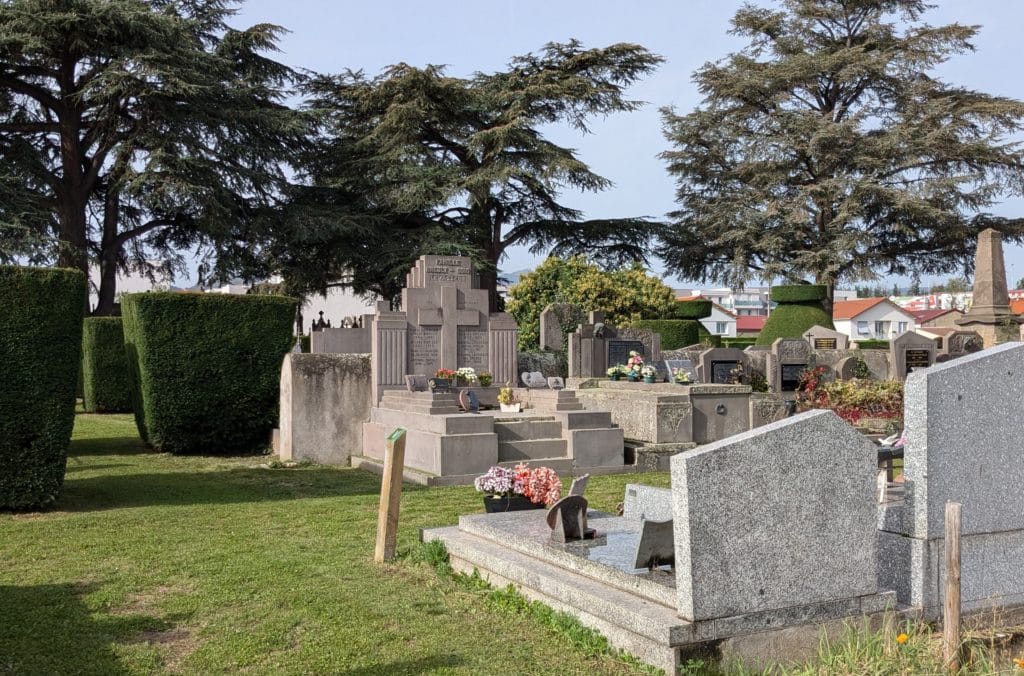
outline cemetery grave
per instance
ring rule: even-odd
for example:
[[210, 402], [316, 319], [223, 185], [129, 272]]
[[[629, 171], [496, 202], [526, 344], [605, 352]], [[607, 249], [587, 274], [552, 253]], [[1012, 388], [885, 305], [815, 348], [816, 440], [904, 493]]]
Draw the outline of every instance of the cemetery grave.
[[[494, 584], [514, 583], [526, 595], [568, 612], [605, 634], [613, 644], [667, 670], [674, 670], [691, 655], [730, 654], [756, 661], [780, 649], [788, 657], [816, 650], [819, 625], [894, 609], [936, 619], [943, 603], [943, 507], [948, 500], [963, 504], [962, 568], [964, 609], [977, 611], [1024, 606], [1024, 491], [1024, 460], [1017, 421], [1024, 401], [1024, 344], [1004, 344], [964, 358], [911, 373], [906, 384], [905, 482], [878, 492], [877, 447], [829, 411], [811, 411], [672, 456], [670, 490], [627, 485], [621, 517], [592, 510], [572, 521], [595, 531], [585, 537], [551, 536], [551, 519], [535, 512], [462, 516], [458, 525], [425, 530], [422, 538], [444, 542], [456, 570], [477, 570]], [[786, 629], [801, 626], [806, 629], [797, 635]]]

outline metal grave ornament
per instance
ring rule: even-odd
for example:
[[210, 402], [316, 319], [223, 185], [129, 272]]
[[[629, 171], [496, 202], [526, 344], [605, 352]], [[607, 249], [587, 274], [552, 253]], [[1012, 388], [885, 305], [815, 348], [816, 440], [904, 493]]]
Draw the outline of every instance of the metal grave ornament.
[[577, 495], [569, 495], [556, 502], [549, 510], [546, 518], [548, 526], [552, 529], [551, 538], [557, 542], [567, 542], [595, 538], [596, 530], [587, 527], [587, 511], [588, 501], [584, 497]]

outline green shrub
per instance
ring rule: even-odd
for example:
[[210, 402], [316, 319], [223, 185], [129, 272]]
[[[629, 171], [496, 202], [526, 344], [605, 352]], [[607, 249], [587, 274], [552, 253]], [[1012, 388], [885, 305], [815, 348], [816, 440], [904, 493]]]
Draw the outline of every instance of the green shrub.
[[86, 281], [83, 272], [72, 270], [0, 266], [0, 360], [3, 376], [0, 380], [0, 508], [24, 510], [48, 506], [57, 500], [63, 483], [67, 450], [74, 422], [75, 396], [80, 360], [82, 321], [86, 300]]
[[824, 285], [796, 284], [798, 285], [780, 285], [771, 288], [770, 292], [771, 300], [780, 303], [796, 303], [819, 302], [827, 298], [827, 287]]
[[696, 299], [698, 300], [678, 301], [674, 304], [671, 313], [673, 318], [681, 320], [693, 319], [697, 320], [711, 316], [712, 309], [712, 301], [705, 299]]
[[721, 341], [722, 347], [742, 349], [756, 344], [756, 337], [723, 337]]
[[855, 341], [856, 346], [860, 349], [867, 350], [885, 350], [889, 349], [890, 345], [889, 341], [885, 340], [875, 340], [865, 340]]
[[84, 411], [102, 413], [131, 411], [130, 381], [125, 353], [122, 321], [121, 317], [89, 317], [84, 320], [82, 342], [82, 370]]
[[631, 324], [632, 328], [648, 329], [656, 333], [661, 337], [661, 350], [673, 350], [702, 342], [701, 329], [707, 332], [699, 321], [692, 319], [673, 319], [667, 320], [645, 319], [636, 321]]
[[816, 325], [834, 330], [834, 325], [830, 314], [826, 312], [821, 302], [827, 293], [826, 287], [819, 285], [774, 286], [771, 291], [772, 300], [777, 302], [778, 306], [773, 310], [757, 338], [755, 344], [761, 346], [770, 346], [777, 338], [800, 338], [809, 329]]
[[251, 453], [265, 449], [278, 417], [279, 377], [283, 358], [293, 345], [292, 327], [298, 300], [281, 296], [201, 294], [147, 293], [126, 295], [122, 301], [125, 343], [132, 383], [133, 408], [141, 437], [158, 450], [173, 453], [199, 453], [216, 454]]
[[307, 354], [311, 353], [311, 337], [308, 333], [304, 335], [300, 336], [301, 348], [303, 353]]

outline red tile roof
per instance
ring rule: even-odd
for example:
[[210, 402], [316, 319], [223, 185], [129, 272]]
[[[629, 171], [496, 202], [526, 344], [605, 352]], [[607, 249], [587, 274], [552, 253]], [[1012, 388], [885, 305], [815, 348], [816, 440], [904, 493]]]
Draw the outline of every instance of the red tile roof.
[[760, 316], [754, 315], [748, 316], [742, 315], [737, 317], [737, 332], [758, 332], [762, 330], [767, 319], [767, 316]]
[[869, 298], [849, 300], [833, 301], [833, 319], [845, 320], [853, 318], [873, 307], [884, 302], [891, 302], [886, 298], [880, 296], [875, 298]]
[[936, 309], [923, 310], [913, 310], [907, 309], [907, 311], [914, 316], [917, 321], [921, 324], [931, 321], [950, 312], [959, 312], [958, 310], [952, 309]]
[[1009, 306], [1012, 313], [1018, 315], [1024, 314], [1024, 299], [1010, 300]]

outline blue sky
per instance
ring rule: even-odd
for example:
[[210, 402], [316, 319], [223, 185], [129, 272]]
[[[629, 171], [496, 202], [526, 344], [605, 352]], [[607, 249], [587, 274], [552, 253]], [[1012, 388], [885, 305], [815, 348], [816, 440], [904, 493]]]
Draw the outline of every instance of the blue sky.
[[[292, 66], [330, 73], [352, 67], [373, 75], [392, 63], [445, 64], [452, 76], [502, 69], [510, 57], [539, 49], [547, 42], [578, 39], [589, 48], [620, 42], [636, 42], [667, 59], [658, 71], [630, 90], [630, 97], [648, 102], [640, 111], [594, 120], [589, 136], [558, 126], [544, 130], [550, 140], [578, 149], [581, 159], [616, 185], [600, 194], [564, 193], [564, 202], [584, 211], [587, 217], [660, 216], [673, 209], [674, 185], [657, 154], [668, 148], [661, 132], [660, 107], [673, 106], [685, 113], [700, 104], [700, 96], [690, 77], [705, 62], [718, 60], [744, 44], [728, 34], [730, 18], [742, 4], [739, 0], [660, 0], [638, 3], [597, 1], [518, 0], [514, 2], [390, 1], [372, 3], [329, 0], [248, 0], [232, 23], [239, 27], [262, 22], [275, 23], [291, 31], [282, 38], [278, 59]], [[924, 18], [930, 24], [958, 23], [981, 26], [973, 53], [955, 57], [936, 72], [947, 81], [989, 93], [1024, 99], [1024, 81], [1019, 34], [1024, 21], [1024, 3], [1017, 0], [944, 0]], [[1024, 274], [1024, 249], [1007, 247], [1007, 272], [1011, 285]], [[541, 260], [521, 249], [512, 251], [502, 267], [506, 272], [532, 267]], [[1000, 216], [1018, 216], [1024, 212], [1024, 199], [1010, 198], [991, 210]]]

